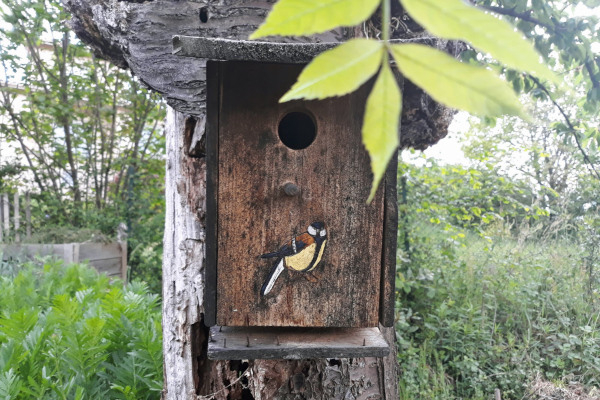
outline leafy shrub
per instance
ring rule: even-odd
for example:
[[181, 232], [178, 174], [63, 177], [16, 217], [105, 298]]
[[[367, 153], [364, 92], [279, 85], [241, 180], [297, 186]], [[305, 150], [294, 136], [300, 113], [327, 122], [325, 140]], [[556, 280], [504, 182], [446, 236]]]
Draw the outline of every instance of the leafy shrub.
[[40, 267], [31, 263], [24, 265], [15, 277], [0, 276], [0, 399], [159, 399], [162, 386], [162, 355], [159, 300], [157, 296], [150, 294], [143, 284], [133, 283], [123, 288], [119, 282], [111, 283], [107, 277], [84, 265], [63, 266], [61, 262], [47, 261]]

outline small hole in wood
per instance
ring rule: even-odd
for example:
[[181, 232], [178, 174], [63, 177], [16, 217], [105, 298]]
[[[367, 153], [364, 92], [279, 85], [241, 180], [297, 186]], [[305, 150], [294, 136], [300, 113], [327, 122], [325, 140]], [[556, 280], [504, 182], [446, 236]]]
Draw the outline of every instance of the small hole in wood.
[[199, 14], [200, 20], [203, 23], [207, 23], [209, 19], [208, 7], [205, 6], [205, 7], [200, 8]]
[[278, 128], [278, 134], [281, 141], [285, 146], [294, 150], [299, 150], [304, 149], [312, 144], [316, 137], [316, 126], [312, 117], [306, 113], [297, 111], [286, 114], [280, 121]]
[[334, 359], [330, 359], [328, 362], [330, 366], [341, 366], [341, 364], [342, 364], [340, 360]]

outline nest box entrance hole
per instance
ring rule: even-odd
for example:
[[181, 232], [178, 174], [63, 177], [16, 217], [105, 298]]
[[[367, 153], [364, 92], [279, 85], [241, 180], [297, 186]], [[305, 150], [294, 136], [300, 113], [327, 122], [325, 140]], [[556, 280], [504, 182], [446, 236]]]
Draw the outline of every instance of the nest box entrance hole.
[[278, 136], [282, 143], [289, 148], [295, 150], [301, 150], [306, 148], [312, 144], [316, 138], [317, 130], [315, 122], [312, 116], [305, 112], [299, 111], [294, 111], [286, 114], [280, 121], [278, 127]]

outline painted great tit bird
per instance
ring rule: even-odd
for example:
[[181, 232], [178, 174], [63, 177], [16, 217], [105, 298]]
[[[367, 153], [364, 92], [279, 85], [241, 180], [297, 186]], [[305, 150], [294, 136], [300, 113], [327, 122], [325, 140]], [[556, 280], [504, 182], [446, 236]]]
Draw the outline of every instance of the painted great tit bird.
[[285, 268], [296, 271], [305, 272], [312, 271], [319, 263], [323, 255], [327, 239], [327, 233], [323, 222], [314, 222], [307, 228], [307, 232], [295, 237], [289, 242], [281, 247], [277, 252], [268, 253], [261, 255], [261, 258], [277, 258], [267, 279], [261, 289], [261, 295], [265, 296], [271, 291], [275, 282], [281, 273]]

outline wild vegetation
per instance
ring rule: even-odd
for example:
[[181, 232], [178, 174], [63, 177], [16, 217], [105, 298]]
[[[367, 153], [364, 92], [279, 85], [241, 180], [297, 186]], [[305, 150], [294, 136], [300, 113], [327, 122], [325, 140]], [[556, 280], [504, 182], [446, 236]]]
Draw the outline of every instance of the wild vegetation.
[[[530, 390], [534, 380], [544, 379], [551, 382], [580, 383], [584, 389], [600, 394], [600, 252], [600, 211], [598, 182], [585, 171], [581, 154], [559, 136], [547, 135], [545, 155], [539, 158], [539, 141], [530, 142], [526, 159], [513, 152], [513, 157], [489, 149], [506, 143], [507, 136], [526, 142], [525, 131], [512, 131], [513, 125], [508, 130], [496, 129], [497, 137], [487, 130], [484, 143], [480, 133], [472, 134], [465, 146], [471, 167], [460, 165], [440, 165], [433, 159], [423, 159], [421, 165], [407, 164], [400, 171], [402, 186], [400, 190], [402, 216], [400, 226], [397, 286], [397, 330], [399, 342], [400, 380], [400, 399], [490, 399], [498, 388], [504, 399], [522, 399]], [[563, 157], [551, 156], [568, 152], [571, 162], [563, 165]], [[565, 185], [550, 185], [560, 177], [565, 177]], [[532, 173], [517, 174], [518, 169]], [[508, 141], [516, 146], [518, 140]]]

